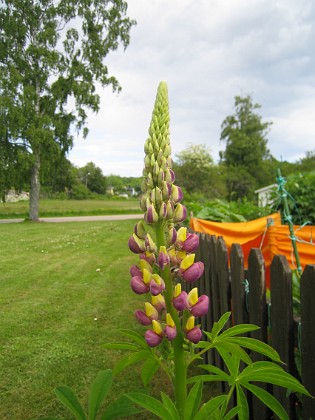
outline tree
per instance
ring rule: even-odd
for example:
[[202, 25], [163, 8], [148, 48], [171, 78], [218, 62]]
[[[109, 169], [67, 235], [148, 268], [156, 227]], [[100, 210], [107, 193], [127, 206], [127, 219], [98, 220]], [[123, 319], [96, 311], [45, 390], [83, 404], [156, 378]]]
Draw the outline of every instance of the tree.
[[100, 106], [100, 99], [96, 91], [97, 81], [102, 87], [111, 86], [114, 91], [119, 91], [120, 87], [116, 78], [109, 75], [104, 59], [110, 51], [117, 49], [121, 42], [126, 49], [129, 43], [129, 32], [135, 22], [126, 16], [127, 4], [124, 0], [110, 0], [106, 1], [94, 0], [3, 0], [0, 5], [0, 103], [1, 119], [4, 123], [5, 133], [0, 132], [5, 137], [14, 145], [22, 145], [30, 155], [32, 167], [31, 178], [29, 219], [37, 221], [40, 186], [40, 170], [42, 161], [60, 152], [66, 154], [73, 145], [72, 126], [86, 138], [88, 132], [86, 122], [88, 109], [97, 112]]
[[188, 194], [198, 193], [207, 198], [220, 197], [224, 196], [225, 190], [223, 183], [224, 178], [222, 172], [218, 166], [214, 164], [210, 149], [205, 145], [199, 145], [189, 144], [187, 148], [175, 155], [174, 169], [178, 183], [185, 189]]
[[98, 194], [105, 194], [106, 190], [106, 178], [103, 174], [101, 169], [91, 162], [89, 162], [83, 167], [79, 169], [79, 175], [82, 182], [89, 190]]
[[[224, 152], [220, 152], [220, 157], [227, 169], [227, 186], [230, 197], [236, 199], [252, 193], [255, 188], [266, 184], [270, 178], [270, 171], [265, 172], [267, 168], [273, 168], [271, 155], [267, 147], [267, 135], [272, 122], [263, 122], [262, 117], [255, 112], [262, 106], [258, 104], [253, 103], [251, 96], [241, 97], [236, 95], [235, 100], [235, 114], [225, 118], [221, 126], [221, 140], [226, 142], [226, 148]], [[268, 166], [263, 164], [269, 162]]]

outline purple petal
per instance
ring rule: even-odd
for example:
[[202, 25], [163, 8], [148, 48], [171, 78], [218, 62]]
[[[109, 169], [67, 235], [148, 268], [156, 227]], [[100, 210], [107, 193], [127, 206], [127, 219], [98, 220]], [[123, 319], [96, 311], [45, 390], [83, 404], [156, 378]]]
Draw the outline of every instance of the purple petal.
[[184, 291], [182, 291], [177, 297], [173, 298], [173, 306], [174, 306], [176, 310], [181, 311], [185, 310], [187, 307], [187, 293]]
[[196, 281], [200, 278], [204, 271], [204, 266], [203, 262], [199, 261], [199, 262], [194, 263], [187, 269], [183, 271], [179, 271], [180, 276], [187, 282], [192, 283]]
[[198, 247], [199, 245], [199, 238], [197, 234], [193, 234], [189, 233], [187, 235], [187, 239], [183, 242], [181, 247], [184, 250], [188, 253], [194, 252]]
[[142, 278], [138, 276], [133, 276], [135, 277], [132, 277], [130, 284], [133, 291], [137, 294], [144, 294], [148, 292], [149, 291], [149, 287], [144, 283]]
[[202, 332], [199, 327], [198, 328], [197, 326], [192, 329], [188, 331], [186, 331], [186, 338], [193, 343], [196, 344], [200, 341], [202, 334]]
[[197, 303], [191, 307], [190, 312], [196, 317], [200, 317], [206, 315], [208, 311], [209, 307], [209, 299], [207, 295], [204, 295], [200, 296]]
[[147, 330], [145, 334], [145, 338], [147, 343], [150, 347], [154, 347], [158, 346], [161, 342], [163, 338], [159, 335], [155, 333], [155, 332], [151, 330]]
[[140, 248], [135, 240], [133, 236], [132, 235], [129, 239], [128, 244], [130, 251], [136, 254], [142, 253], [145, 250]]
[[168, 325], [166, 325], [164, 331], [164, 333], [166, 337], [169, 341], [171, 341], [175, 338], [177, 334], [176, 327], [172, 327]]
[[159, 252], [158, 259], [158, 264], [161, 270], [163, 270], [170, 262], [170, 258], [168, 254], [163, 252]]
[[185, 206], [184, 206], [180, 203], [179, 202], [176, 206], [173, 217], [174, 222], [177, 223], [181, 222], [185, 220], [187, 215], [187, 210]]
[[153, 296], [156, 296], [162, 292], [165, 288], [165, 284], [163, 281], [161, 285], [157, 284], [153, 279], [150, 283], [150, 291]]
[[135, 312], [135, 316], [139, 323], [143, 325], [150, 325], [152, 324], [152, 320], [142, 311], [140, 310], [136, 310]]
[[130, 273], [132, 277], [137, 276], [141, 277], [142, 275], [142, 273], [139, 267], [135, 265], [132, 265], [130, 268]]

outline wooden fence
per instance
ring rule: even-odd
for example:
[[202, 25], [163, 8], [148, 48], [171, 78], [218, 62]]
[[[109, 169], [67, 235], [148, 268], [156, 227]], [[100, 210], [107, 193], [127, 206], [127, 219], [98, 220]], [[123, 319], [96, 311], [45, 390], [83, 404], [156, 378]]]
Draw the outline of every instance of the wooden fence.
[[[315, 396], [315, 265], [310, 265], [305, 268], [300, 281], [300, 291], [301, 295], [300, 316], [297, 320], [293, 318], [292, 277], [290, 266], [284, 256], [279, 255], [274, 258], [271, 267], [270, 302], [266, 297], [264, 260], [260, 249], [252, 249], [249, 256], [248, 269], [244, 270], [244, 260], [241, 245], [233, 244], [229, 253], [222, 237], [217, 237], [199, 233], [200, 245], [196, 258], [204, 262], [205, 266], [204, 274], [198, 283], [199, 292], [208, 295], [211, 302], [208, 315], [203, 320], [202, 328], [207, 331], [211, 330], [213, 323], [219, 319], [221, 315], [228, 311], [232, 312], [230, 324], [250, 323], [260, 326], [259, 330], [252, 332], [250, 336], [268, 343], [277, 351], [285, 365], [285, 369], [300, 380], [311, 394]], [[281, 403], [285, 407], [290, 419], [296, 419], [299, 411], [299, 417], [306, 420], [315, 419], [315, 400], [304, 396], [301, 401], [294, 395], [287, 396], [287, 391], [279, 387], [272, 387], [268, 385], [268, 389]], [[255, 398], [248, 397], [251, 413], [251, 418], [255, 420], [272, 418], [268, 409]], [[222, 368], [222, 361], [217, 352], [206, 354], [207, 362]], [[301, 377], [299, 377], [295, 362], [296, 356], [301, 358]], [[261, 356], [255, 353], [251, 356], [254, 361], [262, 360]]]

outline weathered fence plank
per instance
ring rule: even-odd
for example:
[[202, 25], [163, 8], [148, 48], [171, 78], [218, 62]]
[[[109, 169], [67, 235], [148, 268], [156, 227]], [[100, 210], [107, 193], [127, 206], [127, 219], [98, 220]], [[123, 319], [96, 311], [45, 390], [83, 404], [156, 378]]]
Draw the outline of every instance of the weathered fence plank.
[[[222, 237], [219, 236], [217, 244], [217, 252], [216, 256], [217, 262], [217, 276], [219, 289], [220, 309], [220, 315], [230, 311], [231, 294], [229, 274], [228, 259], [228, 251], [225, 242]], [[227, 323], [225, 328], [231, 327], [231, 318]]]
[[[315, 265], [310, 265], [305, 268], [301, 278], [301, 350], [302, 372], [302, 380], [304, 385], [311, 394], [315, 397], [315, 314], [314, 294], [315, 288]], [[315, 419], [315, 400], [307, 397], [302, 397], [303, 409], [303, 419], [308, 420]]]
[[[273, 348], [279, 353], [281, 360], [285, 363], [284, 368], [286, 371], [291, 373], [295, 372], [294, 353], [294, 324], [293, 315], [292, 292], [292, 272], [288, 263], [285, 257], [281, 255], [277, 255], [273, 260], [271, 267], [271, 281], [270, 285], [271, 293], [271, 308], [270, 312], [271, 324], [271, 343]], [[295, 410], [295, 405], [296, 399], [293, 394], [288, 397], [286, 389], [274, 386], [273, 394], [280, 402], [286, 410], [291, 420], [296, 419]]]
[[239, 324], [248, 323], [248, 312], [246, 307], [246, 303], [247, 299], [245, 289], [244, 261], [244, 258], [241, 246], [238, 244], [233, 244], [231, 248], [230, 257], [231, 284], [232, 317], [233, 325]]

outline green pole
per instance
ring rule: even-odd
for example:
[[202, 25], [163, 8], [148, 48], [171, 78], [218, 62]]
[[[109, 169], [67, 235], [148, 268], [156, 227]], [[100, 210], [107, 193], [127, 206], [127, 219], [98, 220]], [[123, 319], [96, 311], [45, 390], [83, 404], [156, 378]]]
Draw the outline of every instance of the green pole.
[[287, 193], [284, 187], [285, 181], [281, 174], [281, 170], [279, 168], [277, 171], [277, 181], [279, 189], [279, 191], [281, 195], [281, 201], [283, 205], [284, 218], [288, 225], [289, 226], [290, 236], [294, 252], [295, 259], [299, 276], [302, 272], [302, 267], [301, 267], [299, 255], [296, 242], [296, 238], [294, 232], [294, 226], [292, 221], [292, 217], [290, 214], [290, 212], [287, 199]]

